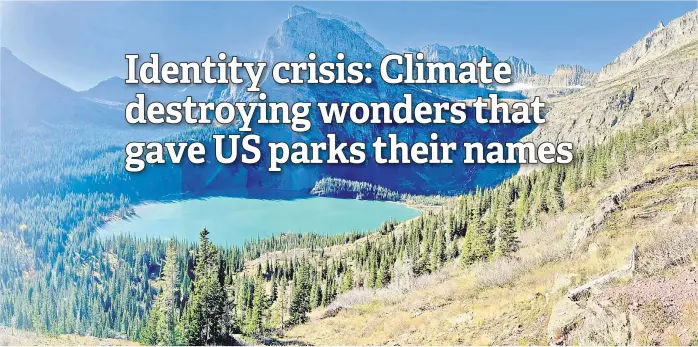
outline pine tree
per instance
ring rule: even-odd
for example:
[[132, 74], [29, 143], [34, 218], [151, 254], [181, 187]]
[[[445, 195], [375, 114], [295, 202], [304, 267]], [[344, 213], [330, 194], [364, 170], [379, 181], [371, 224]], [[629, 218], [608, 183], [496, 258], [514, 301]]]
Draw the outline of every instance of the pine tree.
[[254, 284], [254, 292], [252, 302], [252, 306], [250, 315], [247, 320], [246, 329], [246, 334], [254, 336], [258, 336], [262, 334], [264, 329], [263, 324], [264, 312], [266, 309], [266, 295], [264, 286], [264, 282], [261, 276], [258, 277]]
[[391, 266], [390, 266], [388, 257], [384, 254], [381, 258], [379, 269], [377, 273], [376, 283], [376, 287], [383, 287], [387, 286], [390, 282], [391, 270]]
[[290, 311], [290, 318], [289, 323], [295, 325], [303, 323], [307, 321], [307, 314], [310, 310], [310, 304], [309, 299], [311, 286], [309, 282], [309, 266], [304, 262], [299, 267], [298, 271], [299, 271], [294, 279], [294, 283], [291, 300]]
[[173, 239], [167, 249], [165, 262], [162, 274], [162, 285], [160, 294], [157, 300], [157, 308], [160, 312], [160, 318], [157, 330], [158, 337], [157, 343], [161, 345], [174, 345], [176, 341], [175, 327], [179, 316], [178, 300], [180, 280], [179, 277], [180, 271], [177, 261], [176, 246]]
[[564, 208], [564, 195], [562, 191], [562, 181], [559, 176], [559, 170], [554, 169], [550, 174], [550, 180], [548, 186], [548, 190], [549, 198], [547, 199], [549, 208], [555, 212], [561, 212]]
[[335, 267], [333, 264], [328, 271], [323, 292], [321, 305], [324, 307], [331, 303], [335, 299], [337, 290], [335, 275]]
[[353, 288], [353, 275], [351, 271], [352, 270], [347, 270], [342, 277], [342, 282], [340, 288], [340, 293], [344, 293], [348, 291]]
[[378, 265], [379, 267], [377, 253], [375, 249], [371, 249], [371, 251], [368, 265], [367, 284], [367, 288], [372, 288], [376, 287], [377, 279]]
[[430, 269], [433, 272], [440, 268], [445, 260], [446, 256], [446, 251], [445, 238], [442, 230], [440, 228], [433, 239], [433, 244], [431, 248]]
[[277, 299], [279, 314], [280, 325], [280, 329], [283, 331], [285, 327], [285, 320], [287, 317], [288, 305], [287, 296], [286, 291], [287, 293], [287, 287], [288, 283], [285, 277], [282, 277], [279, 287]]
[[156, 345], [158, 341], [158, 335], [157, 330], [158, 324], [160, 320], [160, 311], [156, 309], [151, 309], [150, 314], [149, 312], [148, 320], [146, 324], [139, 333], [139, 342], [144, 345]]
[[314, 279], [311, 286], [310, 297], [310, 309], [318, 308], [322, 300], [321, 283], [321, 279], [319, 273]]
[[467, 228], [466, 235], [463, 244], [463, 248], [461, 261], [465, 264], [471, 264], [475, 261], [487, 258], [490, 252], [489, 248], [487, 231], [485, 229], [479, 217], [474, 215], [472, 216]]
[[495, 244], [493, 256], [498, 257], [505, 256], [512, 252], [516, 251], [518, 248], [518, 240], [515, 234], [516, 230], [512, 208], [507, 204], [502, 204], [498, 210], [497, 217], [497, 222], [495, 234]]
[[143, 344], [158, 345], [174, 345], [177, 343], [176, 332], [177, 319], [179, 315], [179, 310], [177, 304], [178, 300], [179, 280], [179, 268], [177, 262], [176, 247], [173, 239], [166, 250], [166, 257], [161, 278], [161, 287], [159, 293], [154, 300], [154, 304], [150, 311], [147, 324], [142, 330], [140, 334], [140, 340]]
[[219, 273], [220, 269], [218, 251], [210, 241], [208, 237], [209, 232], [204, 228], [200, 234], [200, 243], [196, 258], [196, 262], [194, 274], [195, 278], [193, 284], [193, 292], [191, 300], [191, 313], [189, 317], [188, 328], [188, 343], [194, 345], [205, 345], [215, 343], [219, 337], [223, 313], [224, 295], [219, 277]]

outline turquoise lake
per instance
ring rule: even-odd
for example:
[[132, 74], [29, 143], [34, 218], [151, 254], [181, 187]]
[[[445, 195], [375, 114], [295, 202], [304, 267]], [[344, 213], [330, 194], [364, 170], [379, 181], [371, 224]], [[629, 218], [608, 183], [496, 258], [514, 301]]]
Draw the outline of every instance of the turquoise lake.
[[125, 233], [141, 237], [157, 237], [166, 238], [175, 237], [181, 240], [197, 241], [199, 232], [205, 227], [209, 230], [211, 240], [218, 245], [241, 245], [246, 240], [280, 234], [285, 232], [294, 233], [314, 232], [320, 234], [337, 234], [354, 231], [367, 231], [372, 230], [391, 219], [399, 221], [407, 220], [418, 216], [421, 212], [396, 203], [388, 202], [326, 198], [320, 197], [291, 200], [269, 200], [223, 197], [211, 197], [211, 198], [152, 203], [135, 206], [135, 215], [128, 218], [109, 222], [101, 228], [100, 235], [107, 236]]

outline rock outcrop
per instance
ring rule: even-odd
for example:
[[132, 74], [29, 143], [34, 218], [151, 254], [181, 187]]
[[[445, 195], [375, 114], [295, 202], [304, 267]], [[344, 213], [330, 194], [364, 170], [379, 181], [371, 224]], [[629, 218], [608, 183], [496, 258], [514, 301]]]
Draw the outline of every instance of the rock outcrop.
[[530, 64], [522, 59], [514, 56], [511, 56], [503, 61], [509, 63], [512, 69], [512, 74], [514, 83], [525, 81], [527, 79], [536, 74], [534, 67]]

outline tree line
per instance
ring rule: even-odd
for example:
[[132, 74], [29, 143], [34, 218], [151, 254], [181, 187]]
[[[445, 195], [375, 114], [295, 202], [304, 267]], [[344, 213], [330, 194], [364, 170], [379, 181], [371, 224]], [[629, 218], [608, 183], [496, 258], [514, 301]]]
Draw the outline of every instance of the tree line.
[[[518, 249], [517, 233], [537, 224], [542, 216], [565, 210], [567, 194], [597, 185], [628, 169], [638, 157], [665, 153], [670, 147], [694, 144], [698, 135], [698, 118], [694, 108], [685, 108], [675, 118], [656, 120], [648, 119], [631, 131], [618, 133], [603, 142], [575, 150], [574, 161], [567, 165], [551, 165], [529, 174], [510, 178], [495, 188], [479, 189], [448, 202], [439, 210], [428, 212], [409, 222], [398, 224], [390, 221], [369, 234], [351, 233], [342, 235], [286, 234], [259, 240], [251, 240], [241, 246], [221, 248], [211, 244], [205, 231], [197, 245], [177, 240], [139, 239], [128, 236], [101, 238], [93, 232], [110, 214], [125, 215], [129, 214], [130, 196], [107, 193], [80, 193], [32, 195], [25, 197], [1, 196], [0, 217], [0, 324], [47, 333], [70, 333], [134, 339], [157, 344], [205, 344], [230, 342], [235, 333], [263, 338], [305, 321], [310, 310], [329, 305], [341, 294], [357, 288], [381, 288], [393, 283], [406, 273], [409, 278], [436, 271], [449, 262], [457, 261], [463, 266], [510, 255]], [[260, 261], [259, 257], [268, 252], [308, 249], [298, 255]]]

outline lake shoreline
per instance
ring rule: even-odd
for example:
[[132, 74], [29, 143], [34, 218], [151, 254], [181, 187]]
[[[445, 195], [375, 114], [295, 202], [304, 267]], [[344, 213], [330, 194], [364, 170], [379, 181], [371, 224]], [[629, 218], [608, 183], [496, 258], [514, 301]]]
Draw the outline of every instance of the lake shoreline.
[[320, 235], [334, 235], [354, 232], [369, 233], [376, 229], [382, 224], [390, 220], [401, 222], [413, 219], [424, 213], [424, 209], [401, 202], [360, 200], [317, 197], [289, 200], [270, 200], [222, 197], [208, 197], [165, 202], [144, 202], [132, 207], [134, 212], [122, 217], [113, 215], [105, 219], [104, 223], [97, 231], [99, 235], [105, 237], [128, 234], [144, 237], [178, 238], [193, 241], [198, 240], [198, 232], [205, 227], [211, 232], [214, 243], [222, 245], [241, 245], [252, 239], [261, 239], [282, 234], [301, 234], [312, 233]]

